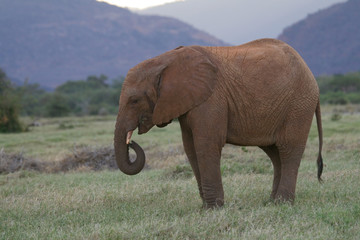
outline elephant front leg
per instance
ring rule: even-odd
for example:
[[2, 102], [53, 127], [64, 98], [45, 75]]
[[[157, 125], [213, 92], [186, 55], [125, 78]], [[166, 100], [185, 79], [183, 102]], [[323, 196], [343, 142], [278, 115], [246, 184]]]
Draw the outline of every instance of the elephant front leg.
[[203, 201], [204, 205], [205, 205], [202, 187], [200, 173], [195, 149], [193, 140], [193, 136], [191, 130], [188, 126], [187, 127], [185, 123], [180, 117], [180, 122], [182, 133], [182, 137], [184, 149], [187, 156], [190, 164], [192, 168], [194, 174], [197, 181], [200, 196]]
[[209, 100], [205, 103], [197, 107], [188, 113], [184, 117], [181, 122], [188, 125], [191, 130], [191, 134], [196, 155], [197, 165], [199, 176], [200, 190], [204, 203], [204, 208], [212, 208], [222, 206], [224, 203], [224, 194], [221, 176], [220, 165], [221, 152], [226, 140], [227, 128], [227, 111], [226, 104], [217, 99], [213, 102]]
[[204, 205], [205, 208], [212, 208], [219, 207], [224, 205], [224, 194], [221, 176], [220, 164], [221, 152], [221, 147], [216, 146], [210, 143], [205, 139], [196, 139], [195, 142], [195, 148], [198, 162], [198, 166], [200, 175], [201, 187], [203, 195]]

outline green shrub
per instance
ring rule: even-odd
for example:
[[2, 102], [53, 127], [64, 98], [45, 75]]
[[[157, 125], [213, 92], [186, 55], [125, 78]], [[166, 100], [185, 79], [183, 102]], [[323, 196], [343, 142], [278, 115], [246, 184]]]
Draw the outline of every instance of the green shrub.
[[342, 115], [338, 113], [334, 113], [331, 117], [332, 122], [333, 121], [337, 121], [341, 119], [342, 117]]
[[316, 78], [320, 89], [320, 95], [321, 103], [326, 103], [330, 104], [343, 105], [350, 103], [355, 104], [360, 104], [360, 72], [356, 72], [354, 73], [349, 73], [344, 75], [342, 74], [337, 74], [330, 76], [323, 76]]
[[348, 103], [349, 103], [348, 97], [345, 93], [341, 92], [329, 92], [329, 93], [321, 95], [320, 98], [321, 103], [333, 104], [338, 105], [345, 105]]
[[355, 104], [360, 104], [360, 93], [350, 93], [352, 94], [348, 94], [347, 98], [348, 97], [350, 103]]
[[51, 95], [46, 106], [46, 116], [51, 117], [59, 117], [68, 116], [71, 111], [69, 106], [69, 102], [67, 98], [61, 94], [57, 93], [56, 93], [52, 95]]
[[18, 117], [18, 108], [16, 104], [10, 103], [2, 98], [0, 98], [1, 103], [0, 104], [0, 132], [4, 133], [19, 132], [23, 131], [23, 129]]
[[5, 73], [0, 69], [0, 132], [4, 133], [17, 132], [21, 132], [23, 129], [21, 125], [19, 120], [18, 113], [20, 108], [18, 104], [18, 101], [14, 93], [14, 90], [11, 83], [7, 78]]

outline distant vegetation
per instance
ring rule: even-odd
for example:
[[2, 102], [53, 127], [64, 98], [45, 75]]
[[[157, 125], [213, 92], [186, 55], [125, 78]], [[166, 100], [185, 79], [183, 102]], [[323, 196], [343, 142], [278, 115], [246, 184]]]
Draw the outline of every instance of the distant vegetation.
[[[95, 115], [115, 114], [117, 111], [119, 97], [124, 77], [120, 77], [109, 82], [104, 74], [99, 76], [88, 76], [85, 80], [69, 81], [59, 86], [52, 92], [48, 92], [44, 90], [37, 84], [32, 84], [26, 83], [21, 86], [13, 87], [12, 94], [21, 107], [21, 115], [35, 117], [53, 117]], [[360, 72], [345, 74], [337, 74], [329, 76], [322, 76], [317, 78], [321, 95], [320, 99], [322, 104], [329, 104], [342, 105], [350, 103], [353, 104], [360, 104]]]
[[[57, 87], [54, 91], [50, 92], [45, 90], [38, 84], [31, 84], [27, 82], [20, 86], [16, 86], [8, 80], [1, 80], [1, 105], [5, 105], [13, 111], [19, 113], [23, 116], [38, 117], [58, 117], [71, 116], [98, 115], [115, 114], [117, 111], [119, 97], [123, 80], [123, 76], [109, 82], [104, 74], [99, 76], [88, 76], [85, 80], [69, 81]], [[1, 73], [6, 76], [2, 70]], [[4, 98], [8, 100], [5, 102]]]
[[4, 71], [0, 70], [0, 133], [15, 132], [22, 132], [22, 127], [19, 120], [19, 115], [18, 117], [20, 106], [18, 100], [19, 99], [16, 93], [14, 88], [12, 86], [11, 81], [7, 77]]
[[[4, 72], [0, 69], [1, 79], [0, 94], [0, 128], [0, 132], [4, 132], [8, 131], [12, 132], [21, 131], [21, 126], [17, 118], [18, 115], [36, 118], [43, 117], [54, 117], [77, 116], [98, 115], [117, 114], [119, 96], [124, 78], [120, 77], [111, 81], [104, 75], [96, 76], [89, 76], [84, 80], [69, 81], [57, 87], [54, 91], [50, 92], [43, 89], [37, 84], [32, 84], [25, 82], [22, 86], [17, 86], [11, 83]], [[318, 77], [317, 81], [319, 85], [321, 97], [320, 98], [322, 104], [329, 104], [342, 105], [350, 103], [355, 104], [360, 104], [360, 72], [345, 74], [340, 74]]]
[[85, 80], [69, 81], [57, 87], [53, 93], [48, 93], [46, 98], [47, 102], [44, 106], [43, 110], [46, 116], [52, 117], [56, 117], [72, 115], [102, 115], [113, 114], [117, 112], [117, 107], [123, 79], [122, 77], [115, 79], [109, 84], [105, 75], [98, 76], [90, 76]]
[[348, 103], [359, 104], [360, 102], [360, 71], [355, 73], [351, 73], [343, 75], [344, 74], [336, 74], [331, 76], [319, 77], [317, 80], [319, 85], [321, 97], [321, 102], [329, 104], [339, 104], [343, 105]]

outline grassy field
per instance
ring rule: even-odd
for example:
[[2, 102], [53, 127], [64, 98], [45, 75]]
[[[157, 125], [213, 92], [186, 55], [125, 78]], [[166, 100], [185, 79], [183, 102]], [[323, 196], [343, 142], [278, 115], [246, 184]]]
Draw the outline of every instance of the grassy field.
[[[284, 204], [276, 205], [269, 201], [272, 179], [272, 164], [261, 150], [251, 147], [225, 146], [222, 156], [222, 168], [225, 193], [225, 206], [217, 210], [202, 210], [195, 180], [182, 149], [181, 134], [177, 121], [162, 129], [155, 128], [145, 135], [132, 137], [144, 148], [147, 157], [148, 169], [135, 176], [127, 176], [118, 171], [103, 171], [97, 172], [78, 169], [65, 173], [50, 174], [33, 171], [20, 171], [13, 173], [0, 175], [0, 239], [360, 239], [360, 115], [358, 106], [347, 106], [339, 107], [323, 106], [324, 147], [323, 154], [325, 166], [323, 177], [325, 183], [319, 184], [316, 177], [316, 161], [318, 145], [317, 129], [314, 122], [301, 165], [298, 180], [295, 205]], [[59, 161], [65, 158], [80, 146], [104, 147], [112, 145], [115, 116], [103, 117], [41, 119], [42, 126], [32, 128], [30, 132], [18, 134], [0, 134], [0, 151], [11, 153], [20, 152], [29, 157], [49, 162]]]

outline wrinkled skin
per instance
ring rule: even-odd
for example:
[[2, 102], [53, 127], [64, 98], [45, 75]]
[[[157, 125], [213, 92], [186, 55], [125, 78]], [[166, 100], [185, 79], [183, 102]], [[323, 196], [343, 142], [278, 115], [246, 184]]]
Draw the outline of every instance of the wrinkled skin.
[[184, 148], [198, 183], [199, 191], [205, 207], [210, 208], [224, 205], [224, 195], [220, 170], [220, 161], [222, 148], [227, 143], [242, 146], [258, 146], [268, 155], [272, 162], [274, 170], [274, 177], [271, 198], [276, 201], [294, 201], [299, 164], [303, 154], [314, 113], [316, 114], [319, 136], [318, 177], [320, 181], [322, 169], [321, 149], [322, 145], [322, 132], [319, 99], [319, 89], [312, 73], [296, 51], [281, 41], [270, 39], [262, 39], [234, 47], [205, 47], [195, 46], [178, 48], [141, 63], [130, 70], [125, 80], [121, 94], [115, 133], [115, 147], [117, 162], [121, 170], [128, 174], [135, 174], [141, 171], [143, 165], [139, 159], [132, 163], [128, 161], [127, 148], [132, 131], [138, 128], [139, 134], [146, 133], [155, 125], [164, 127], [175, 118], [179, 119], [181, 128]]

